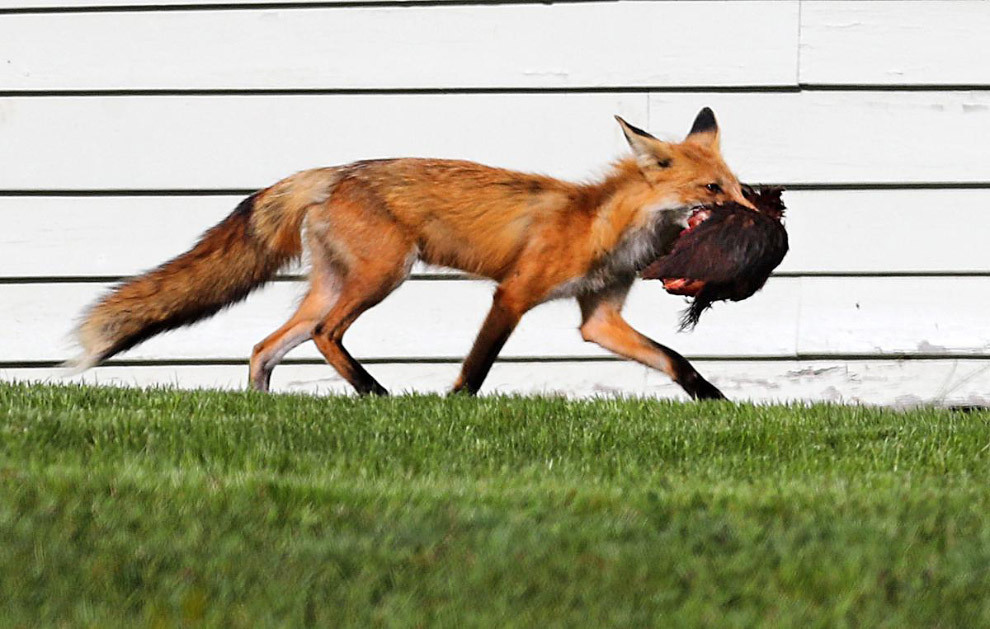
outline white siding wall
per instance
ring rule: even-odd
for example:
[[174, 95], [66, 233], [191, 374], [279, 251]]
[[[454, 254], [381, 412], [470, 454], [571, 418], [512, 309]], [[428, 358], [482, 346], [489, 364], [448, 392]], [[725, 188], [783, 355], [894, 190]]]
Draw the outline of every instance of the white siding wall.
[[[734, 399], [990, 404], [990, 257], [986, 243], [990, 225], [990, 1], [932, 2], [706, 1], [513, 3], [431, 2], [263, 2], [206, 3], [189, 0], [0, 0], [0, 367], [0, 379], [46, 379], [73, 351], [68, 334], [79, 311], [116, 280], [175, 256], [249, 192], [299, 169], [367, 158], [401, 155], [456, 157], [571, 178], [590, 178], [625, 150], [613, 113], [669, 138], [682, 137], [699, 107], [711, 105], [719, 116], [727, 159], [745, 181], [787, 184], [792, 251], [765, 290], [742, 304], [718, 304], [691, 335], [674, 331], [681, 300], [644, 281], [634, 288], [626, 314], [641, 330], [697, 360], [698, 368]], [[450, 386], [490, 302], [491, 284], [420, 268], [420, 273], [354, 326], [347, 345], [388, 388], [438, 392]], [[251, 346], [286, 319], [302, 289], [296, 269], [236, 307], [200, 325], [156, 338], [81, 378], [89, 382], [241, 387]], [[527, 315], [486, 382], [485, 391], [682, 395], [665, 377], [580, 342], [574, 304], [554, 301]], [[346, 391], [345, 385], [310, 346], [302, 346], [275, 373], [277, 390]]]

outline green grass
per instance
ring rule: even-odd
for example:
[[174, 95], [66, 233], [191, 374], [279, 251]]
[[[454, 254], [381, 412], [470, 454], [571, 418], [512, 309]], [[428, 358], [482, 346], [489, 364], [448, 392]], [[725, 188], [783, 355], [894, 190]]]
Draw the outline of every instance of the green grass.
[[758, 407], [725, 403], [683, 404], [638, 400], [567, 401], [562, 399], [406, 397], [379, 399], [0, 385], [0, 625], [429, 626], [970, 626], [990, 626], [990, 412], [901, 411], [854, 407]]

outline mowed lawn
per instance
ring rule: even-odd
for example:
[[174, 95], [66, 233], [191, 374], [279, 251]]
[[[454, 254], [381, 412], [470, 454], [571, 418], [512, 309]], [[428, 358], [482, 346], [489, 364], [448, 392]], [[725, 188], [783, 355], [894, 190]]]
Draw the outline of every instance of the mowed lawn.
[[411, 396], [382, 399], [0, 385], [0, 625], [75, 626], [536, 626], [990, 626], [990, 413], [827, 406], [761, 407], [723, 403], [686, 404], [641, 400], [571, 401], [549, 398]]

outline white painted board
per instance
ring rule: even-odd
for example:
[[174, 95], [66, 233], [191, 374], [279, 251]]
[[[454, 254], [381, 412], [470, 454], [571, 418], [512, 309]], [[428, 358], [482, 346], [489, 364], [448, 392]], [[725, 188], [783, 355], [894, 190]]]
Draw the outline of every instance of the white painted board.
[[988, 183], [990, 156], [982, 141], [990, 135], [990, 92], [944, 92], [658, 93], [604, 93], [298, 96], [177, 96], [0, 98], [0, 190], [145, 189], [252, 189], [266, 186], [296, 170], [374, 157], [419, 156], [459, 158], [579, 180], [600, 175], [611, 160], [629, 153], [612, 115], [617, 113], [665, 138], [681, 140], [701, 106], [713, 105], [720, 121], [726, 159], [744, 181], [789, 183]]
[[825, 1], [803, 2], [801, 6], [800, 50], [800, 80], [802, 84], [825, 85], [990, 85], [990, 64], [988, 60], [987, 35], [990, 30], [990, 4], [983, 0], [884, 1]]
[[[990, 327], [985, 325], [985, 313], [990, 304], [990, 281], [982, 277], [932, 278], [849, 277], [829, 278], [773, 278], [762, 292], [741, 303], [720, 303], [704, 316], [694, 333], [676, 333], [676, 322], [685, 300], [664, 293], [657, 282], [639, 281], [634, 287], [625, 313], [629, 321], [646, 333], [686, 355], [730, 357], [765, 356], [879, 356], [904, 354], [945, 356], [990, 354]], [[410, 280], [379, 306], [361, 316], [344, 341], [354, 356], [368, 358], [460, 358], [467, 353], [491, 302], [492, 283], [461, 280]], [[67, 335], [83, 308], [107, 288], [101, 283], [0, 284], [4, 324], [0, 331], [0, 363], [61, 360], [73, 355]], [[159, 336], [119, 357], [132, 360], [242, 359], [250, 355], [251, 347], [287, 319], [305, 286], [297, 282], [277, 282], [241, 304], [199, 325]], [[573, 299], [545, 303], [528, 314], [505, 346], [503, 357], [571, 357], [608, 355], [603, 350], [582, 341], [578, 332], [579, 314]], [[320, 358], [312, 344], [306, 344], [289, 355], [298, 358]]]
[[990, 91], [941, 92], [937, 91], [901, 92], [873, 91], [810, 91], [797, 93], [763, 94], [677, 94], [655, 93], [650, 95], [650, 129], [666, 129], [695, 114], [699, 100], [712, 107], [719, 117], [725, 158], [743, 180], [806, 183], [863, 183], [990, 182], [990, 154], [983, 146], [984, 138], [990, 137]]
[[[788, 191], [784, 198], [789, 207], [786, 221], [791, 249], [778, 271], [786, 273], [915, 273], [990, 272], [990, 250], [986, 246], [986, 234], [990, 232], [990, 190], [945, 190], [918, 190]], [[242, 198], [231, 196], [140, 196], [0, 197], [0, 223], [6, 226], [0, 233], [0, 278], [37, 277], [116, 277], [132, 275], [155, 266], [189, 248], [205, 230], [225, 217]], [[421, 272], [439, 273], [436, 268], [417, 268]]]
[[[7, 63], [0, 64], [0, 84], [11, 90], [240, 89], [355, 89], [528, 88], [796, 85], [798, 2], [765, 0], [749, 2], [595, 2], [544, 4], [483, 4], [463, 6], [270, 8], [214, 11], [115, 12], [4, 15], [0, 21], [0, 35]], [[699, 37], [718, 45], [699, 45]]]
[[[0, 189], [33, 189], [262, 188], [299, 170], [372, 158], [412, 156], [458, 158], [575, 179], [595, 174], [629, 149], [613, 116], [618, 114], [631, 121], [647, 121], [647, 95], [632, 93], [558, 94], [521, 94], [338, 96], [193, 96], [0, 98]], [[693, 117], [679, 121], [686, 133]]]
[[[345, 337], [345, 346], [358, 358], [385, 358], [462, 357], [467, 354], [489, 308], [494, 283], [464, 280], [410, 280], [381, 304], [361, 316]], [[708, 312], [694, 333], [679, 334], [675, 328], [685, 300], [662, 292], [659, 282], [641, 282], [634, 288], [627, 311], [630, 322], [679, 351], [694, 355], [795, 355], [800, 282], [786, 278], [770, 283], [757, 298]], [[40, 284], [0, 284], [0, 300], [5, 325], [0, 328], [0, 362], [62, 360], [74, 354], [68, 335], [83, 309], [108, 287], [101, 283]], [[287, 320], [305, 289], [301, 282], [276, 282], [228, 311], [191, 328], [158, 336], [119, 357], [133, 360], [246, 358], [255, 344]], [[605, 351], [582, 341], [578, 329], [581, 317], [574, 299], [545, 303], [527, 314], [501, 353], [506, 357], [581, 356], [607, 356]], [[321, 359], [314, 346], [308, 342], [291, 353], [291, 357]]]
[[783, 196], [789, 208], [786, 217], [790, 250], [779, 270], [785, 272], [872, 273], [990, 273], [990, 251], [986, 236], [990, 231], [990, 189], [904, 189], [900, 190], [789, 191]]
[[[788, 402], [818, 402], [879, 404], [906, 407], [921, 405], [990, 405], [990, 360], [871, 360], [861, 361], [696, 361], [695, 367], [733, 400], [765, 403]], [[625, 395], [687, 400], [680, 388], [663, 375], [631, 362], [602, 362], [516, 363], [496, 362], [482, 390], [482, 394], [545, 394], [578, 397]], [[0, 368], [0, 380], [61, 383], [72, 382], [106, 386], [160, 386], [185, 388], [245, 389], [247, 377], [247, 365], [187, 365], [179, 366], [105, 366], [66, 380], [61, 370], [49, 368]], [[367, 369], [394, 393], [442, 393], [448, 391], [460, 370], [458, 364], [388, 364], [368, 364]], [[275, 369], [271, 386], [275, 392], [305, 394], [353, 394], [349, 386], [328, 365], [288, 364]]]
[[798, 350], [800, 354], [848, 354], [877, 355], [893, 353], [932, 355], [973, 354], [990, 356], [990, 328], [985, 321], [990, 302], [990, 277], [943, 278], [882, 277], [878, 278], [803, 278], [799, 319]]

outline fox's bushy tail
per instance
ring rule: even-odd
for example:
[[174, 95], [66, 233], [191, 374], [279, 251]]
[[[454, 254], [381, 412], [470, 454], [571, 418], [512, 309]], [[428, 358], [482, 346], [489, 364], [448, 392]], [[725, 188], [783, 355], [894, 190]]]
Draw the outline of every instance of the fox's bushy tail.
[[193, 323], [245, 298], [256, 288], [271, 280], [278, 271], [302, 254], [301, 225], [307, 208], [327, 199], [333, 183], [326, 176], [318, 177], [319, 171], [307, 171], [248, 197], [225, 219], [205, 233], [192, 249], [146, 273], [122, 282], [87, 310], [75, 333], [84, 353], [66, 365], [77, 371], [85, 370], [162, 332]]

